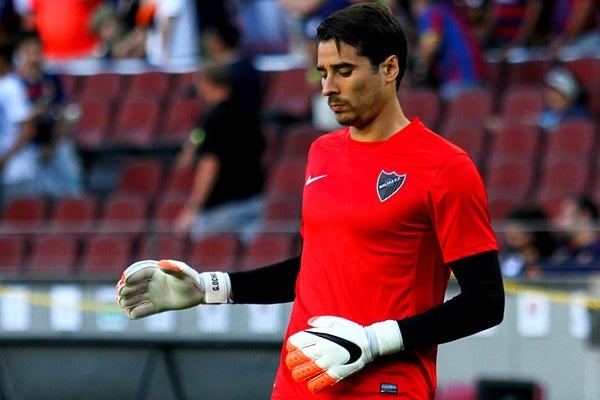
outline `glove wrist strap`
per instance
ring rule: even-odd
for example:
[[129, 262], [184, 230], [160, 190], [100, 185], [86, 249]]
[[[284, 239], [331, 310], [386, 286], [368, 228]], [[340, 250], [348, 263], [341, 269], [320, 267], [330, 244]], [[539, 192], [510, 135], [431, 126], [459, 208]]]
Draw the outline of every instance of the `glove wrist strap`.
[[218, 272], [203, 272], [199, 274], [199, 280], [201, 287], [204, 291], [204, 304], [222, 304], [231, 302], [230, 297], [230, 289], [231, 285], [228, 273]]
[[366, 328], [368, 338], [372, 349], [375, 348], [375, 354], [380, 355], [385, 355], [395, 353], [404, 349], [402, 336], [397, 322], [393, 320], [386, 320], [386, 321], [375, 323], [367, 327]]

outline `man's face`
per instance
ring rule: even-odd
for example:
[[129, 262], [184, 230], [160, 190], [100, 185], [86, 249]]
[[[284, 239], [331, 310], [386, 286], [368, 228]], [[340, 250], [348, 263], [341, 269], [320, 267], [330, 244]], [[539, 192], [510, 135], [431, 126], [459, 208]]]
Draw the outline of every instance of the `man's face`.
[[341, 41], [339, 51], [334, 40], [318, 43], [317, 68], [321, 75], [322, 94], [328, 98], [328, 103], [335, 115], [338, 122], [343, 125], [361, 128], [370, 123], [381, 111], [385, 102], [381, 92], [386, 82], [380, 66], [374, 69], [367, 57], [358, 55], [355, 48]]

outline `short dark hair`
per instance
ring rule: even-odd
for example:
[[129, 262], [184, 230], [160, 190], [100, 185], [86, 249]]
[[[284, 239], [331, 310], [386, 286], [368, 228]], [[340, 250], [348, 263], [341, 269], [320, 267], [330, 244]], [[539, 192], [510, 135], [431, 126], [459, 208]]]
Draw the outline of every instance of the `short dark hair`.
[[228, 48], [234, 49], [238, 47], [240, 42], [241, 36], [240, 30], [238, 28], [233, 22], [226, 18], [221, 18], [206, 29], [210, 31], [214, 32], [223, 42]]
[[374, 67], [378, 65], [391, 55], [396, 55], [400, 69], [396, 84], [398, 88], [406, 69], [407, 57], [407, 39], [403, 28], [398, 19], [387, 6], [375, 3], [359, 3], [339, 10], [324, 19], [317, 29], [317, 41], [322, 42], [334, 39], [338, 47], [341, 42], [345, 43], [355, 48], [358, 54], [368, 58]]

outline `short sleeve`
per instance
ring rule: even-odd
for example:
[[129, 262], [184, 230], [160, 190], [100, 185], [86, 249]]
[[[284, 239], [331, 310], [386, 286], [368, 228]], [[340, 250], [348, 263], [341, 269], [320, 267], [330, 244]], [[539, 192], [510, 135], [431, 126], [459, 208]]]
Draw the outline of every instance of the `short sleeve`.
[[492, 250], [497, 250], [497, 243], [491, 224], [488, 207], [487, 197], [481, 177], [471, 159], [465, 153], [448, 158], [450, 159], [442, 165], [432, 185], [430, 192], [429, 207], [437, 237], [441, 247], [443, 258], [446, 263], [479, 253]]

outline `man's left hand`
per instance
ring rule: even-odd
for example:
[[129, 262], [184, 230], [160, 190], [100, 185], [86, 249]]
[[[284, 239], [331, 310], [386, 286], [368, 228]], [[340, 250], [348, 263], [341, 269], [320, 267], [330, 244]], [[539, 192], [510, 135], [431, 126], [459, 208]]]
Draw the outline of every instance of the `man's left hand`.
[[397, 322], [393, 320], [379, 322], [365, 327], [347, 319], [333, 316], [321, 316], [312, 318], [307, 322], [312, 328], [295, 333], [289, 337], [286, 346], [288, 353], [286, 357], [286, 366], [292, 370], [293, 380], [300, 381], [308, 380], [308, 387], [311, 392], [316, 393], [359, 371], [378, 356], [393, 353], [403, 349], [402, 337]]

